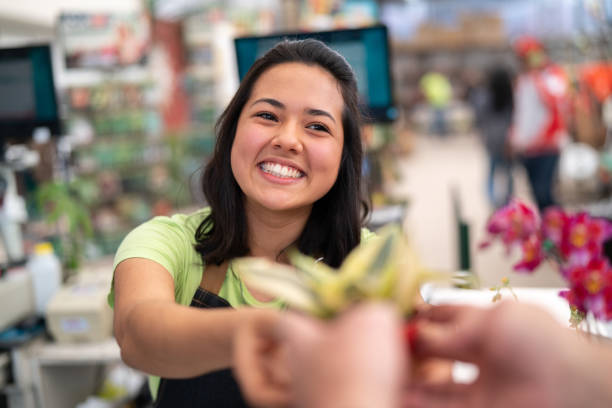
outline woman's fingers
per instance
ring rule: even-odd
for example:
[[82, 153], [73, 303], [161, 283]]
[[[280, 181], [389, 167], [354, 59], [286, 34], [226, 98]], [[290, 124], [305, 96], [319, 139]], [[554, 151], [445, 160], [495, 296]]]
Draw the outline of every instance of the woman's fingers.
[[287, 363], [282, 360], [286, 357], [282, 349], [282, 345], [279, 339], [279, 315], [274, 312], [268, 313], [262, 311], [244, 324], [237, 332], [234, 341], [234, 372], [244, 395], [254, 406], [269, 407], [281, 407], [288, 406], [290, 401], [290, 394], [288, 385], [289, 379], [284, 367]]

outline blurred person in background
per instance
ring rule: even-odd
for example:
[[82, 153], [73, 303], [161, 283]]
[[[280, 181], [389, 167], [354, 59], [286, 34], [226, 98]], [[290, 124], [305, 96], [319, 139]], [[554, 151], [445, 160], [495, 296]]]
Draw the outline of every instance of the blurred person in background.
[[446, 114], [447, 109], [452, 97], [452, 87], [450, 82], [446, 75], [438, 71], [431, 71], [422, 76], [419, 84], [421, 91], [425, 98], [432, 112], [432, 119], [430, 131], [434, 134], [440, 136], [445, 136], [448, 130]]
[[497, 66], [489, 71], [484, 85], [478, 87], [470, 93], [469, 98], [475, 110], [476, 120], [475, 122], [489, 158], [489, 168], [487, 182], [487, 192], [490, 204], [495, 209], [506, 205], [512, 197], [513, 191], [512, 160], [509, 145], [509, 132], [512, 124], [513, 110], [513, 88], [511, 72], [503, 66]]
[[537, 205], [540, 210], [555, 204], [553, 193], [553, 184], [562, 146], [568, 139], [564, 118], [567, 108], [567, 98], [568, 86], [566, 77], [562, 69], [550, 60], [543, 46], [537, 39], [526, 36], [519, 39], [514, 45], [516, 54], [520, 61], [522, 70], [518, 77], [514, 94], [514, 105], [513, 125], [510, 138], [512, 150], [526, 170], [533, 194]]

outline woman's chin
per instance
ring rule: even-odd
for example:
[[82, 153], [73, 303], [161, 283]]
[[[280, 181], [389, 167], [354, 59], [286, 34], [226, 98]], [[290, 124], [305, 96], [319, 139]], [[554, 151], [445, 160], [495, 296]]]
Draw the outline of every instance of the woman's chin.
[[293, 202], [289, 200], [284, 200], [280, 198], [270, 197], [266, 197], [266, 199], [260, 201], [255, 204], [255, 206], [269, 211], [282, 213], [291, 212], [299, 212], [304, 211], [309, 212], [312, 207], [312, 203], [299, 203]]
[[287, 213], [285, 212], [300, 212], [305, 211], [303, 212], [310, 211], [313, 205], [297, 205], [277, 203], [270, 203], [269, 205], [265, 205], [265, 208], [271, 211]]

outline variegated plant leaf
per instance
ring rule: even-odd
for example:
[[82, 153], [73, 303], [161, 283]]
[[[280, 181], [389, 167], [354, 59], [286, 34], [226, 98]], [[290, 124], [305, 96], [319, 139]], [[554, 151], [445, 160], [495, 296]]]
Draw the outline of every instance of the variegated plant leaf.
[[[382, 229], [379, 236], [381, 241], [377, 247], [377, 251], [371, 254], [372, 258], [368, 260], [367, 273], [357, 284], [368, 298], [374, 298], [387, 299], [392, 296], [394, 288], [399, 276], [402, 271], [399, 267], [399, 263], [406, 244], [405, 238], [399, 226], [391, 225]], [[346, 267], [351, 266], [343, 264], [341, 270]], [[354, 252], [359, 252], [359, 248]]]
[[399, 270], [404, 271], [411, 271], [408, 273], [404, 272], [400, 273], [398, 281], [394, 290], [393, 299], [403, 314], [408, 316], [412, 314], [419, 298], [421, 286], [427, 282], [451, 283], [453, 275], [450, 273], [426, 268], [421, 264], [417, 255], [411, 245], [407, 244], [400, 260]]
[[308, 280], [314, 288], [321, 285], [325, 285], [329, 281], [337, 277], [337, 271], [324, 263], [316, 260], [312, 257], [302, 254], [295, 248], [291, 248], [288, 252], [288, 257], [291, 264], [297, 268], [299, 272], [303, 275], [304, 279]]
[[264, 258], [247, 257], [234, 260], [232, 264], [233, 270], [251, 287], [272, 296], [277, 297], [286, 302], [289, 306], [315, 315], [319, 315], [323, 313], [322, 307], [310, 285], [302, 278], [296, 269], [290, 266], [269, 261]]
[[379, 235], [360, 245], [349, 254], [338, 271], [308, 256], [301, 254], [296, 249], [289, 251], [289, 259], [296, 268], [257, 258], [244, 258], [234, 261], [235, 269], [252, 287], [285, 300], [290, 306], [321, 317], [333, 316], [356, 302], [368, 299], [386, 299], [395, 302], [399, 309], [406, 314], [412, 313], [415, 303], [418, 298], [420, 286], [425, 282], [431, 280], [447, 279], [446, 275], [426, 270], [420, 265], [416, 256], [399, 226], [388, 226], [379, 231]]
[[348, 299], [340, 288], [340, 275], [337, 270], [309, 256], [302, 254], [296, 249], [291, 249], [288, 254], [290, 262], [297, 268], [302, 275], [304, 280], [308, 283], [310, 288], [315, 294], [321, 305], [321, 309], [317, 315], [328, 315], [336, 313], [347, 305]]

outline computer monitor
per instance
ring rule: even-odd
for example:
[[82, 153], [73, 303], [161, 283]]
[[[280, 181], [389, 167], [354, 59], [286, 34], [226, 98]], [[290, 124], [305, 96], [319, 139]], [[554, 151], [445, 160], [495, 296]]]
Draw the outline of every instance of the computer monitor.
[[60, 131], [60, 121], [58, 113], [58, 105], [55, 90], [50, 45], [34, 45], [25, 47], [0, 49], [0, 150], [6, 143], [25, 143], [30, 139], [34, 130], [39, 127], [47, 127], [52, 135], [58, 135]]
[[277, 43], [285, 39], [298, 40], [309, 38], [314, 38], [323, 42], [344, 56], [354, 70], [358, 84], [362, 107], [367, 118], [373, 122], [389, 122], [397, 119], [398, 111], [394, 103], [392, 81], [390, 66], [390, 56], [387, 27], [383, 25], [369, 27], [317, 32], [291, 33], [260, 36], [239, 37], [234, 40], [240, 81], [244, 77], [254, 62]]

